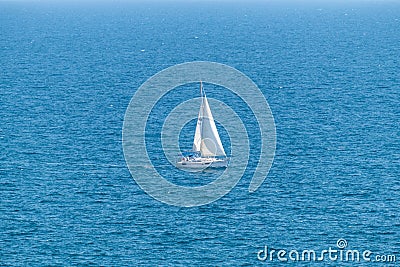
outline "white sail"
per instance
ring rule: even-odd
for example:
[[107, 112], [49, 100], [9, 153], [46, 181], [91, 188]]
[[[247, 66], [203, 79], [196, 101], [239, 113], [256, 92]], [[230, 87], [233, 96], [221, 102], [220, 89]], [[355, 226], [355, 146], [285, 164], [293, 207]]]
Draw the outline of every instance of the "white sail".
[[193, 154], [186, 156], [182, 155], [178, 160], [176, 164], [178, 168], [194, 170], [200, 171], [206, 168], [226, 168], [229, 163], [229, 158], [227, 158], [214, 121], [208, 101], [202, 87], [202, 82], [200, 81], [201, 104], [199, 112], [193, 143], [193, 152], [197, 152], [194, 156]]
[[202, 100], [201, 106], [199, 112], [196, 128], [195, 133], [192, 150], [196, 152], [200, 152], [201, 146], [201, 138], [202, 140], [201, 133], [202, 124], [203, 110], [203, 97]]
[[209, 105], [205, 93], [203, 96], [202, 83], [201, 86], [202, 101], [199, 113], [194, 139], [193, 146], [193, 151], [201, 152], [201, 156], [207, 157], [210, 156], [226, 156], [225, 152], [216, 127]]

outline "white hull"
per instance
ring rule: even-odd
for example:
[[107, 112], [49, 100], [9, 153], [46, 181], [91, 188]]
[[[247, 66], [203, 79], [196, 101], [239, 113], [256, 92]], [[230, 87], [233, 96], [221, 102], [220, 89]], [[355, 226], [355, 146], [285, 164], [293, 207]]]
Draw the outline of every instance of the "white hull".
[[175, 165], [179, 168], [197, 169], [214, 168], [224, 168], [228, 166], [228, 162], [229, 162], [227, 158], [219, 159], [221, 158], [200, 158], [184, 159], [184, 158], [179, 160]]

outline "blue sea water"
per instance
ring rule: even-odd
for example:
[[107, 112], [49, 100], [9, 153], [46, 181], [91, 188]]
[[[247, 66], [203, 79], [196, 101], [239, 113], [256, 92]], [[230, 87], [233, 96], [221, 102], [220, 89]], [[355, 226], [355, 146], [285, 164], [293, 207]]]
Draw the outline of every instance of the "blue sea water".
[[[375, 254], [400, 256], [400, 3], [392, 1], [368, 2], [344, 3], [203, 3], [199, 2], [125, 3], [60, 3], [0, 2], [0, 145], [0, 266], [98, 266], [245, 266], [279, 264], [279, 260], [261, 262], [256, 253], [266, 246], [273, 249], [321, 250], [335, 247], [339, 238], [347, 239], [349, 249], [370, 250]], [[251, 78], [262, 91], [273, 112], [277, 133], [277, 148], [274, 163], [264, 184], [254, 193], [247, 193], [252, 173], [247, 173], [230, 193], [214, 203], [194, 208], [179, 208], [158, 202], [141, 190], [132, 177], [125, 163], [122, 147], [122, 128], [125, 111], [136, 89], [150, 77], [165, 68], [180, 63], [197, 60], [219, 62], [236, 68]], [[323, 264], [340, 265], [349, 263], [326, 260]], [[256, 149], [258, 140], [251, 140]], [[317, 263], [301, 262], [306, 266]]]

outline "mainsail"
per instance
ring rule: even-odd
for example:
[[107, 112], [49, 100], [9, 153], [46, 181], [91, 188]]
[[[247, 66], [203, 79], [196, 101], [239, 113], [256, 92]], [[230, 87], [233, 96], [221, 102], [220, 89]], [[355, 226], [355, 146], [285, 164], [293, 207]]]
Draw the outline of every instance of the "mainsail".
[[202, 100], [198, 117], [195, 133], [193, 145], [193, 151], [200, 152], [202, 157], [217, 156], [226, 156], [225, 152], [223, 147], [211, 112], [205, 93], [203, 92], [202, 83], [200, 83], [200, 88]]

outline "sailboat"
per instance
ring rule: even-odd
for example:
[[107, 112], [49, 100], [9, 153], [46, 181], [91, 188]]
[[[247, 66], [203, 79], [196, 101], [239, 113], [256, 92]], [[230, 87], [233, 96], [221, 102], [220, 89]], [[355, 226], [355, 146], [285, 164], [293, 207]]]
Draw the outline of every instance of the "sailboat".
[[194, 138], [192, 150], [191, 152], [184, 154], [179, 158], [176, 164], [177, 168], [190, 168], [194, 169], [196, 168], [200, 169], [211, 168], [223, 168], [228, 166], [229, 160], [227, 157], [215, 124], [207, 98], [203, 88], [202, 82], [200, 80], [201, 107], [200, 107]]

